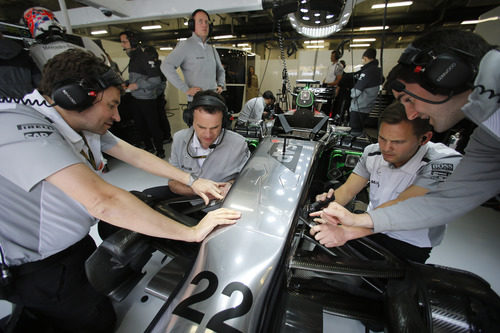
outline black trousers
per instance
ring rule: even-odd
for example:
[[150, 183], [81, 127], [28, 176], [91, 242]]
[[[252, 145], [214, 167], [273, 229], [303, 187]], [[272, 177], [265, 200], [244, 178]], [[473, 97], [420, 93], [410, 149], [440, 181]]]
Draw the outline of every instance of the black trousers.
[[163, 139], [171, 139], [171, 129], [170, 125], [165, 109], [166, 104], [165, 95], [163, 94], [157, 98], [157, 109], [160, 121], [161, 128], [163, 133]]
[[43, 260], [18, 266], [10, 267], [13, 274], [13, 281], [9, 287], [9, 294], [6, 299], [15, 304], [24, 306], [32, 316], [22, 316], [17, 326], [19, 332], [113, 332], [116, 320], [114, 309], [110, 300], [93, 289], [87, 279], [84, 266], [86, 260], [97, 248], [91, 236], [87, 236], [69, 248]]
[[155, 150], [158, 153], [164, 152], [163, 145], [163, 133], [160, 125], [161, 123], [159, 117], [158, 110], [157, 99], [140, 99], [132, 98], [134, 120], [136, 124], [137, 128], [141, 135], [146, 149], [152, 148], [151, 139], [152, 137]]
[[351, 131], [350, 133], [354, 136], [359, 136], [364, 133], [363, 132], [364, 128], [364, 124], [369, 114], [355, 111], [350, 111], [350, 122], [349, 126], [351, 127]]

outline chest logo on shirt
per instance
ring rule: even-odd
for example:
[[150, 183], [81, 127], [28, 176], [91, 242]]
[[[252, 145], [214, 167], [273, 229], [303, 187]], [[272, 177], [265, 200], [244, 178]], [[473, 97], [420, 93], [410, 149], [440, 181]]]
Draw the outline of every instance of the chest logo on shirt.
[[27, 124], [18, 124], [17, 127], [18, 130], [23, 132], [25, 139], [29, 139], [47, 137], [51, 135], [54, 131], [54, 128], [50, 125], [35, 123], [29, 123]]
[[371, 179], [370, 182], [370, 186], [373, 185], [377, 185], [375, 186], [380, 187], [380, 185], [379, 181]]
[[447, 177], [452, 173], [454, 169], [454, 165], [450, 163], [442, 163], [440, 164], [433, 164], [432, 167], [431, 174], [431, 178], [435, 180], [442, 181], [446, 180]]

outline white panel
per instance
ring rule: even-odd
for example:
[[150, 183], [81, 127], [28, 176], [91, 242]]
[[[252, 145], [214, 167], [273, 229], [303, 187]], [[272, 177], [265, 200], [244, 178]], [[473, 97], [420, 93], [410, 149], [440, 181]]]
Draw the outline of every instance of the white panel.
[[[236, 1], [216, 0], [205, 2], [198, 1], [195, 5], [192, 1], [178, 0], [137, 0], [127, 1], [107, 0], [93, 1], [92, 2], [101, 5], [97, 7], [105, 7], [128, 16], [122, 18], [115, 16], [107, 17], [102, 14], [100, 10], [90, 7], [77, 8], [68, 10], [70, 21], [73, 28], [101, 25], [116, 23], [123, 23], [136, 21], [151, 20], [189, 16], [196, 8], [202, 8], [211, 13], [223, 13], [258, 10], [262, 9], [262, 0], [240, 0]], [[59, 20], [64, 21], [61, 11], [54, 13]]]

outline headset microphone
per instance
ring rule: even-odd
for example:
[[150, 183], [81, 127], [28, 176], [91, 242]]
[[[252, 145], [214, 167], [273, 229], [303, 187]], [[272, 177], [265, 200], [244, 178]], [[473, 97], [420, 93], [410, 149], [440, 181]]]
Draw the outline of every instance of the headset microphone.
[[450, 100], [453, 96], [453, 92], [449, 92], [451, 93], [443, 100], [439, 101], [432, 101], [419, 96], [407, 90], [406, 91], [406, 86], [401, 81], [395, 80], [391, 85], [391, 89], [392, 89], [398, 92], [403, 92], [414, 98], [429, 104], [442, 104]]
[[209, 145], [209, 149], [215, 149], [217, 146], [218, 145], [214, 143], [214, 144]]

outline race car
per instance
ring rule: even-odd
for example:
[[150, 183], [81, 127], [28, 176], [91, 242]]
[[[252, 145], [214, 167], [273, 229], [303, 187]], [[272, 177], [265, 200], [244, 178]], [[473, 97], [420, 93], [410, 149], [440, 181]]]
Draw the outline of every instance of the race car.
[[[325, 166], [337, 166], [337, 162], [329, 163], [333, 153], [337, 160], [343, 151], [347, 159], [357, 146], [345, 150], [346, 133], [337, 133], [326, 121], [319, 129], [311, 128], [290, 127], [286, 116], [282, 116], [274, 132], [281, 134], [264, 137], [220, 206], [241, 211], [243, 216], [235, 225], [219, 227], [199, 245], [153, 238], [122, 230], [109, 237], [87, 261], [87, 273], [94, 286], [117, 301], [123, 300], [143, 277], [142, 267], [157, 249], [166, 255], [167, 261], [145, 287], [147, 293], [163, 301], [145, 332], [323, 332], [322, 318], [325, 313], [358, 321], [371, 331], [408, 332], [493, 332], [499, 327], [500, 299], [485, 281], [473, 274], [449, 268], [403, 261], [376, 244], [365, 239], [352, 241], [341, 247], [328, 249], [316, 242], [309, 234], [309, 227], [314, 224], [308, 213], [320, 207], [313, 200], [317, 185], [328, 181], [328, 171]], [[164, 214], [189, 225], [196, 224], [202, 211], [193, 206], [183, 211], [174, 206], [187, 200], [182, 198], [150, 204]]]

